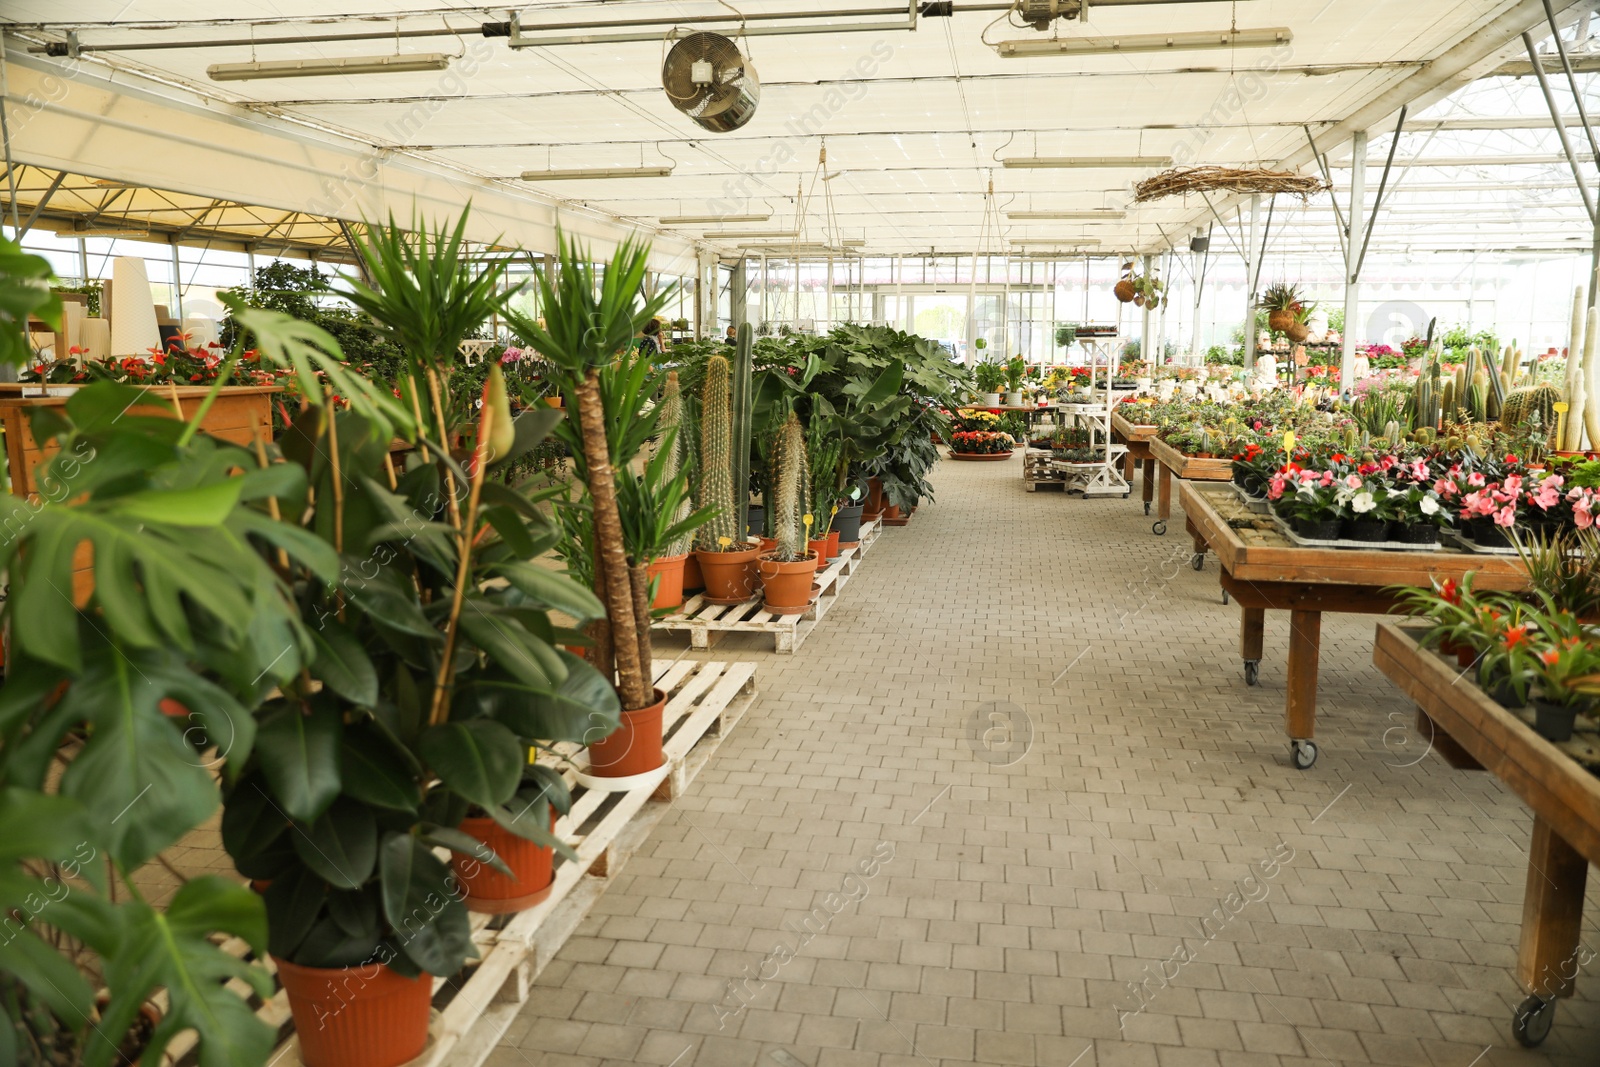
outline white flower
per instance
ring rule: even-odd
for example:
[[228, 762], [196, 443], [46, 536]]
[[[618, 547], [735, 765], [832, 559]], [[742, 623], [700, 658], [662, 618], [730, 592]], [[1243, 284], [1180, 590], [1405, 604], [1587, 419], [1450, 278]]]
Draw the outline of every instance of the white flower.
[[1428, 516], [1432, 516], [1438, 513], [1441, 509], [1436, 499], [1431, 496], [1424, 496], [1420, 501], [1419, 507], [1423, 515]]
[[1351, 509], [1358, 514], [1362, 514], [1372, 511], [1376, 506], [1376, 502], [1371, 491], [1364, 491], [1355, 495], [1350, 502]]

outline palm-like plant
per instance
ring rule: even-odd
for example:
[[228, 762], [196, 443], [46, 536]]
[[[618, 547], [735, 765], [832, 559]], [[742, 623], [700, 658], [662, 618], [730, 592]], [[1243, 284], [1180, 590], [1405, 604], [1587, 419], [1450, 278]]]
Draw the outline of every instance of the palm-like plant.
[[[648, 298], [642, 292], [650, 246], [629, 240], [619, 245], [598, 284], [593, 263], [577, 241], [561, 237], [557, 279], [539, 278], [543, 325], [513, 314], [507, 317], [524, 341], [549, 360], [578, 409], [574, 456], [581, 455], [581, 473], [588, 486], [595, 542], [594, 590], [606, 608], [608, 643], [615, 660], [617, 684], [625, 710], [641, 710], [654, 702], [652, 679], [648, 672], [650, 637], [648, 611], [640, 612], [638, 604], [648, 605], [648, 585], [643, 571], [631, 572], [616, 493], [617, 467], [627, 461], [634, 428], [653, 427], [654, 415], [641, 415], [644, 382], [651, 380], [647, 362], [632, 352], [632, 337], [661, 309], [672, 294], [670, 287]], [[607, 404], [602, 380], [610, 376], [615, 403]]]

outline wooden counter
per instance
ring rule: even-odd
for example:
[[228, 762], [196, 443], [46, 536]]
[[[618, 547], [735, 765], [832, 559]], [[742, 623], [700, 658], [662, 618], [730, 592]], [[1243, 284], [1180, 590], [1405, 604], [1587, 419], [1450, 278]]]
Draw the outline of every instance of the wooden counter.
[[1188, 481], [1227, 482], [1232, 480], [1232, 458], [1223, 459], [1191, 457], [1177, 450], [1159, 438], [1152, 436], [1149, 440], [1150, 454], [1159, 467], [1159, 480], [1157, 520], [1152, 529], [1158, 535], [1165, 535], [1171, 511], [1172, 482], [1174, 477]]

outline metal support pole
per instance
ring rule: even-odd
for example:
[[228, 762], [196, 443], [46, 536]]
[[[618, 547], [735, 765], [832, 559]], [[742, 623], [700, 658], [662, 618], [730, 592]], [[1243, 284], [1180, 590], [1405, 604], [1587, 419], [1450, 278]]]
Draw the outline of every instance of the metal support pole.
[[742, 256], [733, 268], [730, 285], [730, 324], [737, 327], [748, 321], [748, 294], [747, 259]]
[[181, 269], [179, 246], [175, 241], [170, 245], [173, 282], [173, 307], [168, 311], [179, 324], [180, 331], [184, 320]]
[[[1591, 279], [1600, 269], [1600, 211], [1588, 186], [1582, 169], [1566, 131], [1566, 124], [1554, 97], [1531, 34], [1523, 33], [1523, 42], [1529, 56], [1531, 66], [1551, 114], [1559, 141], [1591, 221], [1594, 237], [1592, 244], [1590, 273]], [[1571, 68], [1552, 14], [1551, 25], [1557, 48], [1570, 79]], [[1581, 95], [1575, 93], [1575, 98], [1586, 133], [1593, 146], [1594, 136], [1583, 107]], [[1586, 305], [1591, 308], [1596, 306], [1595, 286], [1589, 285]]]
[[[77, 242], [81, 276], [84, 284], [88, 284], [90, 280], [89, 275], [89, 263], [86, 240], [78, 237]], [[110, 309], [102, 308], [102, 315]]]
[[1255, 281], [1257, 275], [1258, 237], [1261, 226], [1261, 194], [1253, 194], [1250, 203], [1250, 219], [1245, 251], [1247, 299], [1244, 329], [1243, 366], [1247, 375], [1253, 371], [1257, 348], [1256, 316], [1257, 300]]
[[[1153, 364], [1154, 356], [1152, 352], [1152, 311], [1147, 300], [1142, 309], [1140, 340], [1141, 358]], [[1143, 275], [1147, 280], [1151, 278], [1153, 259], [1151, 255], [1147, 253], [1142, 256], [1142, 267]]]
[[1348, 215], [1349, 227], [1346, 243], [1344, 322], [1341, 341], [1341, 393], [1348, 396], [1353, 385], [1354, 347], [1359, 314], [1360, 250], [1360, 236], [1363, 230], [1368, 134], [1365, 130], [1355, 133], [1352, 144], [1352, 164], [1350, 202]]

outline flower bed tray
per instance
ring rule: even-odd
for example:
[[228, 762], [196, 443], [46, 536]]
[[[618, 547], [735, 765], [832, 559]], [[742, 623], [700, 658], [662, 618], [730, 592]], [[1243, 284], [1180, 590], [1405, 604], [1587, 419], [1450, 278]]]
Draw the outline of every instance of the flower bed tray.
[[1229, 483], [1231, 487], [1242, 503], [1253, 513], [1266, 515], [1270, 513], [1270, 502], [1267, 498], [1252, 496], [1236, 483]]
[[1510, 557], [1518, 557], [1519, 553], [1515, 546], [1488, 546], [1480, 545], [1454, 529], [1442, 532], [1441, 536], [1450, 542], [1452, 546], [1462, 551], [1477, 554]]
[[1430, 544], [1388, 541], [1374, 542], [1345, 539], [1324, 540], [1305, 538], [1294, 531], [1291, 525], [1274, 513], [1268, 513], [1283, 534], [1291, 543], [1299, 547], [1353, 550], [1439, 552], [1443, 546], [1437, 542]]
[[779, 615], [765, 610], [760, 593], [736, 605], [712, 605], [702, 594], [690, 597], [678, 612], [653, 622], [652, 629], [664, 632], [687, 632], [693, 649], [709, 649], [722, 633], [769, 633], [773, 636], [775, 653], [790, 654], [797, 650], [835, 602], [869, 548], [876, 542], [883, 528], [884, 519], [862, 524], [859, 543], [855, 548], [845, 549], [815, 579], [815, 594], [810, 608], [801, 615]]
[[[583, 788], [570, 768], [563, 769], [573, 796], [572, 812], [558, 819], [554, 831], [578, 853], [576, 864], [558, 855], [548, 896], [541, 903], [518, 913], [497, 916], [474, 913], [469, 918], [480, 959], [455, 976], [435, 979], [429, 1046], [409, 1067], [479, 1067], [497, 1047], [526, 1000], [534, 980], [576, 930], [625, 863], [636, 852], [671, 808], [668, 802], [683, 793], [758, 696], [754, 664], [682, 661], [658, 664], [654, 681], [670, 695], [662, 720], [667, 773], [655, 788], [612, 793]], [[297, 1067], [301, 1064], [285, 992], [279, 989], [255, 1014], [280, 1032], [280, 1042], [267, 1061], [277, 1067]], [[194, 1062], [195, 1034], [186, 1030], [169, 1045], [163, 1064], [181, 1065]], [[249, 947], [235, 937], [223, 943], [224, 950], [245, 959]], [[254, 993], [236, 978], [228, 986], [246, 1000]], [[252, 961], [269, 972], [276, 971], [269, 959]], [[569, 756], [581, 747], [569, 744], [557, 748]]]

